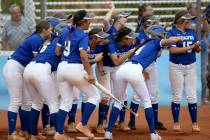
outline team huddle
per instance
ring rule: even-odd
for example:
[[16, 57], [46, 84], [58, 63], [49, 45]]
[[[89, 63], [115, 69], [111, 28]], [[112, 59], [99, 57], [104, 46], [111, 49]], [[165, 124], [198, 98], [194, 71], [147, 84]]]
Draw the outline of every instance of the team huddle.
[[[96, 127], [96, 132], [100, 134], [104, 134], [104, 139], [113, 139], [112, 134], [112, 130], [117, 125], [121, 131], [131, 131], [136, 129], [135, 117], [134, 113], [137, 113], [140, 102], [143, 106], [151, 140], [162, 140], [156, 130], [167, 130], [163, 123], [158, 120], [158, 89], [157, 60], [161, 55], [161, 51], [164, 47], [169, 50], [169, 71], [172, 93], [172, 98], [171, 109], [174, 123], [173, 128], [176, 131], [181, 131], [181, 126], [179, 122], [180, 103], [182, 98], [182, 92], [185, 91], [189, 105], [189, 110], [192, 122], [192, 131], [199, 132], [200, 130], [197, 120], [196, 77], [196, 53], [200, 52], [201, 46], [195, 31], [189, 27], [191, 23], [195, 18], [186, 11], [180, 11], [175, 15], [173, 27], [168, 32], [150, 15], [144, 15], [139, 24], [139, 29], [135, 32], [131, 29], [125, 26], [129, 13], [120, 13], [114, 18], [112, 18], [113, 8], [106, 15], [103, 28], [95, 27], [89, 30], [89, 26], [94, 16], [84, 10], [77, 11], [74, 15], [66, 15], [62, 20], [55, 17], [40, 21], [36, 26], [35, 32], [27, 38], [14, 52], [9, 58], [4, 67], [3, 74], [8, 86], [8, 90], [10, 97], [10, 102], [8, 110], [8, 114], [9, 140], [43, 140], [47, 138], [43, 135], [51, 135], [56, 140], [69, 140], [74, 139], [64, 134], [65, 122], [68, 115], [68, 127], [65, 132], [80, 132], [92, 140], [95, 136], [88, 127], [89, 118], [98, 105], [98, 123]], [[121, 103], [127, 106], [127, 102], [128, 98], [126, 89], [129, 83], [133, 90], [133, 94], [130, 106], [130, 120], [127, 126], [125, 121], [126, 108]], [[94, 86], [96, 79], [105, 88], [112, 93], [118, 101], [114, 100], [109, 96], [103, 93]], [[81, 111], [82, 115], [80, 122], [75, 124], [76, 113], [78, 104], [81, 97], [82, 97]], [[40, 112], [42, 113], [43, 133], [39, 133], [38, 126]], [[17, 114], [19, 114], [21, 126], [21, 131], [17, 134], [16, 127]], [[97, 75], [95, 80], [94, 73]]]

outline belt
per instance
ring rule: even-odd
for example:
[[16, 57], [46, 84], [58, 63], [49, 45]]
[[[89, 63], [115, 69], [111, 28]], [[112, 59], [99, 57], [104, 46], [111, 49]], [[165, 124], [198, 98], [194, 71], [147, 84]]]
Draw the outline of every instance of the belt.
[[35, 63], [40, 63], [45, 64], [46, 62], [47, 61], [37, 60], [36, 59]]
[[178, 65], [189, 65], [193, 63], [182, 63], [174, 62], [170, 62]]

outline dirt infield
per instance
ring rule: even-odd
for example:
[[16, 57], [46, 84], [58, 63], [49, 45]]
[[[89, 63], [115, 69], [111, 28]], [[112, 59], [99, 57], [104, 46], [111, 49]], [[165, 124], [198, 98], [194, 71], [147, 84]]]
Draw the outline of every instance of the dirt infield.
[[[199, 133], [192, 133], [191, 130], [191, 123], [189, 114], [187, 108], [182, 108], [180, 116], [180, 120], [182, 127], [182, 132], [176, 132], [172, 131], [172, 118], [170, 110], [170, 108], [165, 108], [165, 107], [160, 109], [159, 118], [166, 126], [169, 130], [165, 131], [161, 131], [159, 132], [162, 137], [163, 140], [210, 140], [210, 105], [203, 105], [203, 106], [199, 108], [199, 123], [201, 128], [201, 132]], [[137, 130], [129, 132], [121, 132], [118, 130], [113, 130], [114, 140], [149, 140], [149, 135], [148, 133], [146, 121], [144, 115], [143, 109], [140, 109], [139, 113], [140, 115], [141, 116], [137, 118]], [[7, 125], [6, 112], [1, 110], [0, 115], [0, 140], [6, 140], [7, 138]], [[97, 112], [95, 112], [93, 116], [91, 118], [89, 123], [93, 131], [95, 130], [95, 127], [97, 123]], [[73, 137], [79, 136], [83, 136], [83, 135], [79, 133], [73, 134], [68, 134]], [[80, 111], [78, 111], [78, 116], [76, 119], [77, 123], [78, 122], [80, 118]], [[104, 136], [102, 135], [96, 135], [99, 136]], [[18, 125], [19, 127], [19, 122]], [[48, 138], [51, 139], [53, 138]]]

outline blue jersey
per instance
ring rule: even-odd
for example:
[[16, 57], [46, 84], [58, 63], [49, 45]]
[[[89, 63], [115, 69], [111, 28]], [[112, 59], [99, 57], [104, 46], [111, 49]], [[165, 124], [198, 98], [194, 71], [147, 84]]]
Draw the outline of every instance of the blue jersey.
[[62, 33], [59, 40], [58, 45], [60, 45], [62, 49], [63, 53], [61, 57], [61, 58], [62, 61], [66, 61], [70, 63], [83, 63], [81, 62], [80, 51], [78, 50], [84, 49], [82, 50], [87, 50], [88, 48], [89, 37], [88, 36], [84, 31], [78, 28], [75, 28], [73, 32], [70, 33], [70, 30], [67, 28], [65, 28]]
[[114, 40], [115, 35], [117, 31], [115, 27], [114, 26], [110, 26], [112, 27], [106, 32], [110, 35], [108, 38], [110, 41]]
[[15, 60], [24, 66], [25, 66], [34, 58], [33, 53], [37, 53], [39, 52], [39, 48], [41, 47], [44, 42], [44, 40], [39, 34], [33, 33], [31, 36], [27, 37], [23, 43], [19, 46], [11, 56], [11, 59]]
[[140, 29], [138, 32], [139, 34], [137, 38], [136, 39], [138, 44], [140, 44], [144, 42], [146, 40], [150, 38], [148, 37], [143, 29]]
[[128, 61], [136, 64], [138, 63], [141, 64], [141, 65], [145, 70], [154, 60], [155, 62], [157, 58], [160, 50], [161, 50], [161, 40], [159, 39], [153, 39], [155, 40], [151, 40], [145, 44], [135, 52], [135, 54], [131, 57], [132, 58]]
[[96, 50], [89, 50], [88, 53], [89, 61], [90, 63], [94, 63], [95, 62], [95, 58], [97, 54], [99, 54], [103, 52], [104, 47], [107, 47], [104, 45], [97, 45], [95, 49]]
[[111, 59], [111, 56], [109, 55], [115, 54], [119, 57], [120, 57], [134, 47], [132, 46], [133, 47], [129, 46], [126, 46], [122, 48], [117, 41], [113, 41], [115, 42], [111, 42], [107, 47], [107, 48], [104, 49], [105, 57], [104, 55], [103, 64], [105, 66], [114, 67], [115, 65]]
[[57, 45], [59, 38], [57, 37], [50, 41], [46, 41], [41, 49], [39, 53], [32, 61], [34, 61], [42, 63], [48, 62], [51, 66], [51, 70], [54, 71], [58, 70], [57, 69], [57, 67], [60, 61], [60, 57], [55, 54], [55, 49]]
[[[174, 27], [170, 30], [169, 30], [166, 36], [167, 36], [167, 38], [174, 36], [177, 37], [183, 37], [183, 42], [179, 42], [171, 44], [167, 47], [169, 48], [173, 46], [180, 47], [187, 47], [192, 45], [198, 41], [197, 35], [195, 31], [192, 29], [186, 29], [186, 31], [184, 33], [179, 30], [175, 27]], [[196, 61], [195, 51], [194, 50], [190, 50], [184, 53], [178, 54], [174, 54], [170, 53], [169, 57], [170, 61], [176, 64], [180, 64], [187, 65], [192, 63]]]

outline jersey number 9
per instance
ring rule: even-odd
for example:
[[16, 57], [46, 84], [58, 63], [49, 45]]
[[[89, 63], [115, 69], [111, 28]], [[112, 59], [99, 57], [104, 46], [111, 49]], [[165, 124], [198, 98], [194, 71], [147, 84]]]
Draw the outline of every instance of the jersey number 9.
[[64, 52], [64, 56], [69, 56], [70, 52], [71, 41], [70, 43], [69, 39], [68, 41], [65, 41], [65, 47]]

